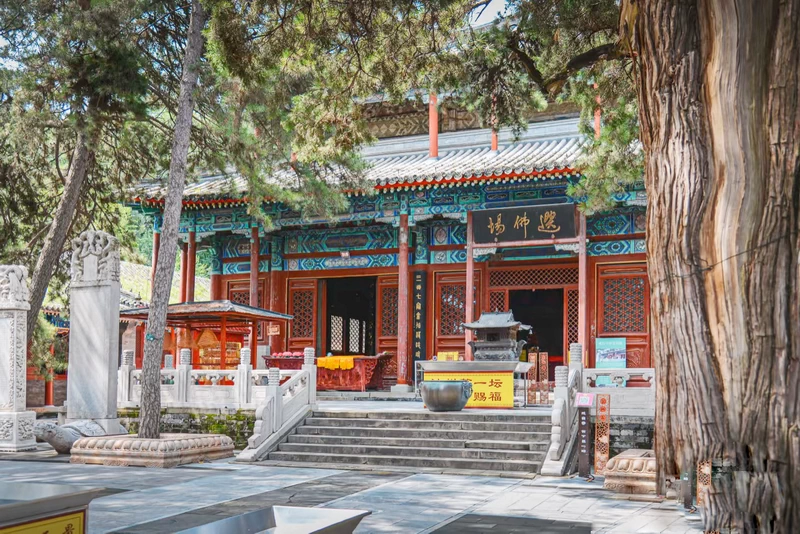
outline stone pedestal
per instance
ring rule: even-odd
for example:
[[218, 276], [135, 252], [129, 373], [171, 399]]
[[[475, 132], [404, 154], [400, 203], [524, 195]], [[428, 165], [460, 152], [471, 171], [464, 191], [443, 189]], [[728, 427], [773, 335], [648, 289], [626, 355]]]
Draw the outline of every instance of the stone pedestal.
[[163, 434], [157, 439], [140, 438], [136, 435], [85, 437], [78, 440], [72, 445], [70, 463], [169, 468], [180, 465], [233, 457], [234, 445], [230, 437], [221, 435], [187, 434]]
[[90, 419], [101, 425], [109, 435], [123, 432], [117, 417], [117, 375], [119, 352], [119, 301], [120, 295], [118, 242], [113, 236], [101, 231], [86, 231], [72, 241], [70, 301], [70, 326], [67, 407], [67, 422]]
[[0, 266], [0, 452], [16, 452], [36, 449], [34, 432], [35, 412], [26, 410], [26, 351], [27, 343], [26, 320], [30, 308], [27, 284], [27, 268], [20, 266]]
[[605, 478], [603, 487], [622, 493], [633, 494], [656, 493], [656, 458], [653, 450], [637, 449], [629, 449], [609, 460], [604, 471]]

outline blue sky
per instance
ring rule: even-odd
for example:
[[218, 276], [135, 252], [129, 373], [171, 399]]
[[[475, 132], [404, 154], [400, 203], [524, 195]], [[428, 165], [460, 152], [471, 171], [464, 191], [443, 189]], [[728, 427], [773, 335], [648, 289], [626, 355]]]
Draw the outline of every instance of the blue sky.
[[502, 11], [505, 5], [505, 0], [492, 0], [492, 2], [487, 6], [482, 15], [473, 21], [473, 25], [479, 25], [490, 22]]

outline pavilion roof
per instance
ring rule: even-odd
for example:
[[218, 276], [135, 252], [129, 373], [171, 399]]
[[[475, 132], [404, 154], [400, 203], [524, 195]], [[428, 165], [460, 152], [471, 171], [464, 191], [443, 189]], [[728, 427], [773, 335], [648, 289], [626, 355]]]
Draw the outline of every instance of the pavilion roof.
[[[491, 130], [486, 129], [445, 133], [439, 135], [439, 157], [428, 157], [428, 135], [384, 139], [362, 150], [362, 156], [368, 167], [364, 174], [367, 185], [371, 184], [375, 192], [384, 190], [450, 187], [490, 181], [521, 181], [555, 179], [577, 175], [577, 163], [586, 139], [577, 131], [577, 118], [532, 125], [517, 141], [510, 130], [502, 130], [498, 133], [500, 144], [497, 151], [490, 150]], [[194, 207], [215, 207], [232, 202], [243, 202], [247, 189], [247, 179], [232, 172], [226, 174], [206, 175], [187, 185], [184, 191], [184, 204]], [[167, 190], [162, 182], [141, 184], [136, 203], [162, 203]], [[288, 175], [292, 170], [278, 170], [273, 180], [277, 184], [292, 183]], [[334, 183], [339, 178], [334, 171], [326, 178]]]
[[[478, 321], [462, 324], [465, 328], [473, 330], [488, 328], [494, 329], [499, 328], [511, 328], [523, 326], [520, 322], [514, 319], [513, 312], [509, 311], [507, 312], [486, 312], [482, 313]], [[526, 327], [528, 330], [530, 327]]]
[[[167, 311], [167, 326], [182, 326], [196, 324], [210, 325], [219, 324], [223, 317], [232, 323], [250, 323], [256, 321], [287, 321], [292, 320], [293, 316], [268, 310], [240, 304], [227, 300], [218, 300], [214, 301], [193, 302], [174, 304], [169, 305]], [[121, 319], [147, 320], [150, 308], [136, 308], [122, 311], [120, 313]]]

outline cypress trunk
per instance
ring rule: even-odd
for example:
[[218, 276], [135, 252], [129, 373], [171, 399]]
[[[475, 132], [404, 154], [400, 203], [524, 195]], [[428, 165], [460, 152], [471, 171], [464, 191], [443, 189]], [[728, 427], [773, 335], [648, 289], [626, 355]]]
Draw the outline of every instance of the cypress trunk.
[[43, 303], [50, 280], [60, 257], [75, 214], [80, 195], [93, 155], [89, 145], [90, 141], [87, 132], [79, 131], [76, 138], [76, 143], [73, 150], [71, 164], [65, 180], [63, 193], [60, 199], [38, 258], [31, 278], [30, 295], [31, 310], [27, 318], [28, 339], [33, 339], [33, 333], [37, 323], [39, 311]]
[[160, 407], [160, 373], [163, 350], [163, 339], [165, 331], [168, 306], [177, 250], [179, 220], [187, 169], [187, 162], [194, 108], [194, 91], [198, 77], [198, 66], [203, 52], [204, 40], [202, 32], [207, 17], [199, 0], [192, 0], [191, 16], [185, 49], [170, 164], [168, 189], [165, 202], [158, 257], [151, 297], [145, 343], [142, 373], [142, 389], [139, 436], [152, 439], [159, 438]]
[[636, 10], [633, 46], [637, 56], [641, 129], [647, 157], [645, 175], [648, 196], [647, 249], [651, 289], [652, 349], [658, 376], [656, 448], [660, 477], [677, 474], [681, 465], [711, 460], [731, 467], [729, 475], [713, 480], [713, 489], [705, 498], [704, 521], [707, 530], [733, 529], [738, 532], [800, 532], [800, 314], [798, 310], [800, 183], [800, 1], [657, 0], [627, 3], [626, 8]]

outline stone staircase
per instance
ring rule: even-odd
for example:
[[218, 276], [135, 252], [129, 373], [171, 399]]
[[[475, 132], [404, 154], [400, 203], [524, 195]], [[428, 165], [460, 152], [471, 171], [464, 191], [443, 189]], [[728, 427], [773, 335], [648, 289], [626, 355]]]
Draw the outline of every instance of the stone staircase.
[[387, 466], [426, 470], [454, 470], [538, 473], [549, 445], [551, 425], [549, 415], [471, 413], [467, 411], [454, 413], [433, 413], [425, 411], [382, 411], [362, 412], [316, 411], [267, 457], [269, 461], [287, 464], [301, 463], [372, 466]]

